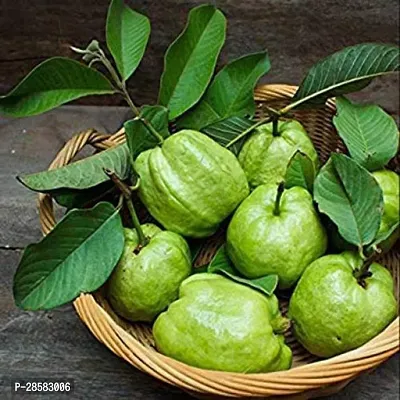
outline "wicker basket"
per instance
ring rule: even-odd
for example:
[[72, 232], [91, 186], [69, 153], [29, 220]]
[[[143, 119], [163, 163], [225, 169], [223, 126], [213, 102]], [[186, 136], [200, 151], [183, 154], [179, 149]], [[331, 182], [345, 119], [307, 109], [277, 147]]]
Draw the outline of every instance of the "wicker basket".
[[[236, 397], [244, 399], [253, 398], [306, 399], [328, 395], [337, 392], [361, 373], [373, 369], [399, 350], [399, 318], [392, 322], [382, 333], [360, 348], [326, 360], [319, 360], [305, 351], [289, 333], [286, 339], [294, 353], [294, 365], [289, 371], [259, 374], [243, 374], [211, 371], [198, 369], [166, 357], [155, 350], [150, 326], [143, 324], [129, 324], [116, 316], [100, 293], [94, 294], [83, 294], [73, 303], [80, 317], [99, 341], [103, 343], [112, 351], [140, 370], [167, 383], [178, 387], [199, 398], [218, 399]], [[293, 115], [302, 122], [312, 138], [322, 161], [325, 162], [331, 152], [345, 150], [332, 125], [332, 116], [335, 111], [334, 101], [330, 100], [323, 109], [293, 112]], [[122, 130], [113, 135], [101, 135], [94, 131], [88, 131], [73, 137], [58, 154], [49, 169], [67, 165], [85, 145], [89, 144], [100, 150], [114, 146], [124, 141], [124, 132]], [[258, 116], [266, 115], [265, 105], [277, 107], [287, 104], [297, 87], [284, 85], [266, 85], [258, 88], [255, 93]], [[46, 195], [39, 195], [40, 222], [45, 235], [55, 226], [52, 199]], [[393, 250], [379, 260], [391, 270], [395, 278], [396, 285], [395, 290], [399, 299], [399, 253]], [[220, 244], [221, 235], [210, 239], [206, 248], [198, 257], [195, 264], [203, 264], [208, 262]], [[287, 308], [287, 302], [283, 300], [281, 304], [284, 313]]]

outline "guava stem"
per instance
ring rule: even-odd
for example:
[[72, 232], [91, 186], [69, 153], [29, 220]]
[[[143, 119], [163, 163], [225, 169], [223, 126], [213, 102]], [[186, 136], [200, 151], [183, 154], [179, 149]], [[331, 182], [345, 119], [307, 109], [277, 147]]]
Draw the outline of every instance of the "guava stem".
[[275, 138], [276, 137], [280, 136], [278, 130], [278, 125], [279, 119], [275, 117], [274, 119], [273, 117], [272, 124], [272, 134]]
[[132, 191], [130, 187], [126, 184], [112, 171], [108, 169], [104, 168], [104, 171], [110, 178], [118, 189], [119, 189], [125, 201], [130, 214], [133, 225], [138, 235], [139, 243], [138, 247], [142, 248], [148, 244], [148, 240], [144, 234], [142, 229], [135, 209], [133, 205], [132, 198]]
[[105, 173], [112, 181], [121, 193], [125, 199], [130, 199], [132, 193], [128, 185], [127, 185], [118, 177], [116, 173], [107, 168], [103, 168], [103, 169]]
[[162, 144], [164, 141], [163, 137], [156, 130], [151, 123], [141, 116], [139, 111], [133, 102], [126, 87], [125, 83], [121, 83], [121, 87], [122, 93], [121, 93], [124, 98], [136, 116], [143, 123], [153, 136], [154, 138], [158, 140], [159, 144]]
[[133, 112], [135, 116], [139, 118], [143, 122], [146, 127], [151, 133], [159, 142], [159, 144], [162, 144], [164, 140], [162, 136], [155, 129], [150, 122], [141, 117], [140, 112], [136, 105], [134, 103], [126, 87], [125, 81], [121, 80], [121, 79], [113, 66], [102, 51], [99, 53], [99, 58], [110, 74], [113, 80], [120, 90], [119, 92], [125, 100]]
[[379, 256], [379, 252], [376, 252], [367, 258], [366, 258], [363, 264], [359, 269], [355, 270], [354, 275], [358, 282], [361, 286], [365, 287], [365, 279], [371, 276], [372, 276], [372, 274], [369, 270], [370, 266], [374, 263]]
[[133, 102], [132, 98], [131, 98], [127, 89], [124, 83], [121, 83], [121, 85], [122, 95], [135, 115], [136, 117], [140, 117], [140, 112], [139, 110]]
[[273, 213], [275, 216], [279, 216], [280, 214], [280, 203], [282, 195], [284, 191], [284, 181], [280, 182], [278, 186], [277, 191]]
[[134, 227], [138, 235], [139, 241], [139, 247], [145, 247], [148, 242], [148, 240], [144, 234], [142, 229], [135, 209], [133, 205], [133, 203], [131, 199], [127, 200], [126, 201], [126, 202], [132, 221]]

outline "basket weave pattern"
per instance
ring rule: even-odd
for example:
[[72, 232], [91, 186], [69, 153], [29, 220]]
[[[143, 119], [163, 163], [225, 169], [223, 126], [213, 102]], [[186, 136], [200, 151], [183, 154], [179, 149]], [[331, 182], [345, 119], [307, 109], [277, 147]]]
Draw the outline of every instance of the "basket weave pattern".
[[[298, 344], [289, 331], [286, 340], [292, 349], [294, 357], [294, 363], [291, 370], [264, 374], [241, 374], [203, 370], [189, 366], [164, 356], [155, 350], [150, 326], [143, 324], [130, 324], [118, 317], [112, 310], [103, 296], [99, 291], [95, 294], [83, 294], [73, 303], [80, 317], [99, 341], [103, 343], [116, 354], [140, 370], [167, 383], [181, 388], [200, 398], [273, 398], [299, 400], [328, 395], [338, 391], [358, 375], [377, 366], [399, 350], [399, 318], [392, 322], [382, 333], [360, 348], [326, 360], [318, 360]], [[302, 123], [311, 136], [322, 162], [327, 160], [331, 152], [344, 152], [345, 148], [332, 126], [332, 117], [335, 112], [334, 102], [330, 99], [324, 108], [316, 110], [296, 111], [292, 115]], [[90, 144], [98, 150], [106, 149], [124, 142], [124, 130], [119, 131], [113, 135], [106, 135], [90, 130], [73, 137], [56, 156], [49, 169], [55, 168], [68, 164], [84, 146]], [[280, 107], [287, 104], [297, 87], [285, 85], [267, 85], [258, 88], [255, 93], [257, 105], [257, 117], [266, 116], [266, 105], [273, 107]], [[39, 199], [39, 213], [43, 233], [47, 234], [55, 226], [55, 220], [52, 199], [47, 195], [40, 194]], [[381, 262], [390, 269], [395, 279], [395, 293], [399, 300], [399, 252], [393, 250], [381, 258]], [[208, 244], [200, 254], [196, 261], [197, 266], [209, 261], [223, 240], [223, 231], [208, 239]], [[287, 311], [287, 301], [281, 301], [282, 312]]]

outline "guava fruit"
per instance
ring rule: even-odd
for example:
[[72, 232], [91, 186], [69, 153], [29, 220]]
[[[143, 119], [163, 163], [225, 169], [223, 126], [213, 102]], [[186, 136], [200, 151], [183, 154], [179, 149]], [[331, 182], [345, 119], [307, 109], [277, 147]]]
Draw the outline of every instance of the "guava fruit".
[[[389, 170], [379, 170], [372, 173], [372, 174], [379, 184], [382, 190], [383, 194], [384, 205], [382, 218], [378, 233], [380, 235], [390, 230], [395, 224], [399, 222], [400, 217], [399, 208], [400, 202], [399, 175], [393, 171]], [[399, 228], [392, 233], [390, 237], [383, 242], [380, 245], [383, 250], [388, 251], [394, 244], [399, 237]]]
[[273, 135], [273, 122], [259, 126], [244, 144], [239, 154], [238, 159], [244, 170], [251, 188], [257, 187], [262, 184], [276, 183], [277, 184], [284, 179], [289, 161], [298, 149], [308, 156], [314, 165], [316, 171], [319, 165], [318, 156], [312, 142], [303, 126], [297, 120], [289, 120], [287, 121], [278, 121], [278, 127], [276, 136]]
[[250, 288], [232, 281], [219, 275], [207, 273], [200, 273], [191, 276], [181, 284], [178, 300], [172, 303], [166, 311], [159, 315], [153, 326], [153, 333], [157, 349], [165, 355], [190, 365], [205, 369], [247, 373], [266, 372], [291, 368], [292, 351], [284, 343], [282, 332], [288, 328], [288, 320], [280, 315], [277, 298], [273, 295], [268, 297]]
[[149, 239], [149, 243], [138, 251], [139, 238], [136, 230], [124, 228], [125, 240], [125, 247], [122, 255], [108, 282], [107, 291], [108, 298], [115, 312], [126, 319], [133, 321], [143, 321], [150, 322], [172, 302], [178, 297], [180, 283], [191, 274], [191, 264], [190, 251], [187, 243], [179, 234], [163, 230], [152, 224], [145, 224], [140, 226], [145, 236]]
[[371, 276], [367, 276], [361, 280], [357, 279], [357, 274], [364, 262], [357, 253], [345, 252], [341, 254], [327, 255], [316, 260], [307, 267], [292, 295], [290, 302], [288, 315], [292, 321], [294, 334], [297, 339], [310, 353], [322, 357], [331, 357], [356, 348], [367, 342], [378, 334], [395, 318], [397, 311], [397, 304], [393, 291], [394, 284], [392, 276], [388, 270], [378, 263], [372, 263], [369, 269]]
[[284, 290], [295, 284], [304, 270], [310, 263], [324, 254], [327, 246], [327, 236], [314, 207], [311, 195], [304, 189], [300, 187], [285, 189], [274, 184], [259, 186], [244, 200], [235, 213], [228, 227], [227, 234], [227, 252], [236, 268], [245, 276], [252, 279], [275, 273], [279, 276], [279, 287]]
[[139, 196], [153, 217], [158, 221], [168, 230], [190, 237], [206, 237], [214, 233], [222, 221], [231, 214], [238, 205], [249, 193], [246, 177], [237, 159], [231, 152], [200, 132], [189, 130], [183, 130], [168, 137], [161, 146], [146, 151], [140, 154], [135, 162], [135, 168], [141, 179], [139, 190]]

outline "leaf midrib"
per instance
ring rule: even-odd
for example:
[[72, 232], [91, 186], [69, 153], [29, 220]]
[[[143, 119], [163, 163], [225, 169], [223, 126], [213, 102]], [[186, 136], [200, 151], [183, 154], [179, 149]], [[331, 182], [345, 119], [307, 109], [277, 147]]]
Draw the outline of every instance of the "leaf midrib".
[[[147, 17], [130, 9], [130, 8], [123, 4], [119, 27], [121, 29], [118, 29], [120, 46], [118, 46], [120, 52], [119, 57], [122, 64], [117, 68], [121, 68], [120, 72], [124, 80], [128, 78], [124, 77], [127, 75], [127, 70], [125, 62], [126, 56], [125, 57], [126, 52], [124, 44], [125, 43], [122, 39], [123, 35], [123, 25], [124, 27], [123, 21], [124, 19], [122, 14], [126, 12], [129, 17], [138, 18], [137, 26], [142, 25], [147, 23]], [[141, 46], [143, 41], [144, 36], [142, 31], [136, 38], [140, 38], [140, 46], [134, 46], [137, 52], [137, 48]], [[136, 62], [133, 64], [137, 64], [137, 60]]]
[[358, 222], [356, 215], [354, 211], [354, 208], [350, 200], [350, 196], [349, 195], [346, 187], [343, 182], [340, 174], [333, 162], [333, 170], [336, 177], [345, 194], [345, 198], [348, 203], [352, 213], [354, 220], [356, 228], [356, 230], [359, 240], [359, 244], [362, 245], [363, 243], [361, 232], [359, 229]]
[[367, 75], [360, 77], [353, 78], [347, 81], [343, 81], [337, 84], [332, 85], [326, 88], [307, 96], [300, 99], [290, 104], [290, 109], [292, 109], [305, 102], [315, 97], [317, 97], [336, 88], [352, 83], [359, 81], [370, 79], [374, 78], [375, 77], [383, 75], [387, 75], [396, 72], [394, 71], [386, 71], [388, 72], [384, 72]]
[[54, 268], [46, 275], [41, 278], [33, 287], [31, 291], [24, 298], [20, 303], [22, 304], [26, 302], [33, 294], [37, 292], [43, 281], [48, 279], [54, 272], [58, 270], [61, 264], [65, 264], [70, 257], [78, 250], [82, 247], [81, 246], [94, 236], [94, 235], [98, 233], [99, 230], [104, 228], [104, 224], [105, 226], [115, 215], [118, 211], [119, 210], [115, 210], [101, 225], [88, 236], [86, 238], [84, 242], [80, 243], [80, 245], [71, 252], [62, 260], [56, 264]]
[[351, 113], [354, 114], [354, 115], [361, 138], [364, 144], [364, 148], [367, 155], [367, 160], [370, 155], [371, 155], [369, 147], [366, 136], [365, 136], [364, 132], [361, 127], [361, 123], [360, 121], [361, 119], [358, 114], [354, 112]]
[[89, 90], [96, 90], [96, 93], [115, 93], [115, 88], [114, 90], [111, 86], [110, 89], [99, 89], [93, 88], [84, 87], [80, 88], [69, 88], [51, 89], [47, 90], [47, 89], [39, 91], [39, 90], [32, 91], [28, 93], [23, 93], [15, 95], [15, 94], [10, 93], [10, 95], [0, 96], [0, 100], [5, 99], [10, 99], [24, 97], [28, 97], [29, 98], [43, 93], [68, 92], [79, 92]]
[[[118, 154], [122, 152], [129, 152], [128, 149], [124, 150], [127, 145], [125, 142], [112, 148], [96, 154], [93, 154], [91, 160], [89, 157], [84, 159], [78, 160], [73, 163], [59, 168], [67, 168], [72, 166], [79, 169], [79, 166], [84, 163], [88, 163], [89, 158], [92, 165], [97, 163], [97, 160], [104, 158], [105, 154], [113, 160], [114, 154]], [[72, 186], [53, 186], [52, 188], [48, 188], [44, 185], [39, 188], [35, 185], [28, 181], [34, 176], [52, 171], [56, 174], [57, 169], [36, 173], [27, 175], [17, 179], [21, 181], [22, 184], [32, 190], [37, 191], [41, 191], [46, 192], [51, 190], [62, 189], [76, 189], [80, 190], [85, 188], [78, 187], [78, 185]], [[104, 173], [104, 180], [93, 185], [87, 188], [93, 187], [99, 184], [108, 180], [108, 178]], [[82, 179], [82, 177], [79, 177], [79, 183]], [[118, 156], [117, 160], [121, 160]], [[108, 150], [111, 153], [107, 153]]]
[[[193, 54], [201, 41], [212, 20], [213, 20], [218, 11], [216, 9], [215, 11], [207, 23], [207, 24], [204, 29], [200, 35], [199, 39], [196, 46], [190, 51], [189, 55], [188, 60], [183, 68], [181, 73], [173, 89], [169, 98], [168, 103], [169, 103], [172, 98], [173, 98], [176, 91], [186, 70], [191, 59]], [[168, 55], [167, 53], [166, 58]]]

